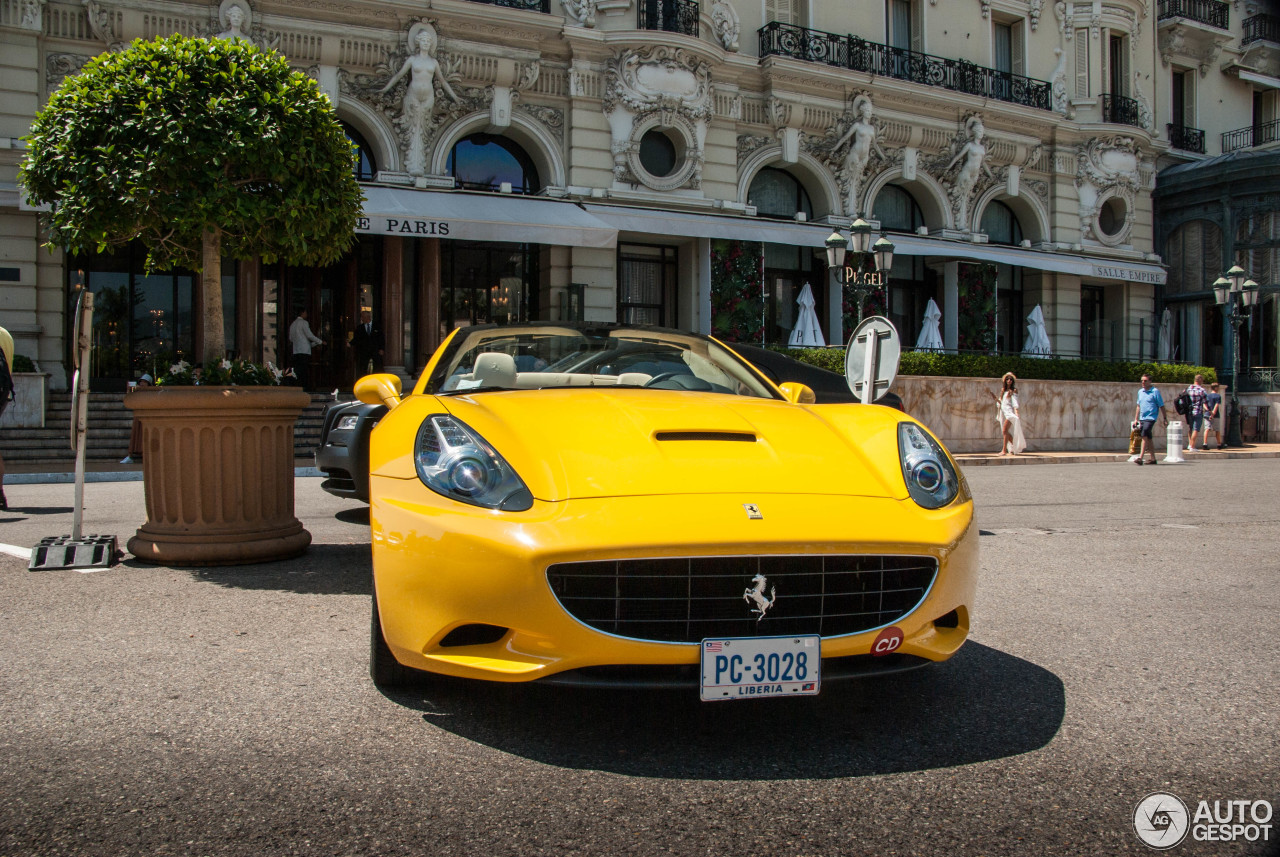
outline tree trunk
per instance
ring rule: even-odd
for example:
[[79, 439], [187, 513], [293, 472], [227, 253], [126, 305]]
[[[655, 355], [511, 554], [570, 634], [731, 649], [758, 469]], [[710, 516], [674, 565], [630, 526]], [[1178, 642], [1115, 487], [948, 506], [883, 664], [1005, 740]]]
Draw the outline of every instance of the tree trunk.
[[202, 362], [206, 365], [219, 363], [225, 356], [223, 301], [221, 277], [221, 230], [214, 226], [204, 232], [202, 252], [201, 290], [203, 301], [203, 347]]

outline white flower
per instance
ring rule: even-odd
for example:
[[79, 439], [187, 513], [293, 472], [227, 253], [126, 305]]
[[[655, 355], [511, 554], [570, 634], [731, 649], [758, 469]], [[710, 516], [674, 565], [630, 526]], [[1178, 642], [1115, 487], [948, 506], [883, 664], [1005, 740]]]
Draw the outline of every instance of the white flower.
[[231, 363], [227, 358], [223, 358], [220, 364], [220, 368], [223, 370], [229, 370], [233, 367]]

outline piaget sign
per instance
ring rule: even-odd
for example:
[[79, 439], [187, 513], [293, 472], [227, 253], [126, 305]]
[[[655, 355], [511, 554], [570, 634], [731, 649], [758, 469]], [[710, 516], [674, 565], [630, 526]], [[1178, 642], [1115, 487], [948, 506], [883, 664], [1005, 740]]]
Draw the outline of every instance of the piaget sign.
[[885, 285], [886, 280], [884, 272], [879, 271], [863, 272], [851, 266], [846, 266], [844, 270], [846, 284], [851, 285], [862, 285], [875, 287], [879, 287]]
[[1094, 264], [1093, 269], [1093, 276], [1101, 278], [1156, 284], [1162, 284], [1166, 282], [1166, 273], [1161, 271], [1142, 270], [1119, 266], [1109, 266]]

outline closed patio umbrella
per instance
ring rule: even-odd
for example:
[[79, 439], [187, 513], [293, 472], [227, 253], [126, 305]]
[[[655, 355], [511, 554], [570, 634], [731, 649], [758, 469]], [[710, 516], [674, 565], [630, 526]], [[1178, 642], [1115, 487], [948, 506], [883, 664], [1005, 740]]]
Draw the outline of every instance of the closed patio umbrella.
[[1166, 308], [1163, 312], [1158, 334], [1158, 349], [1157, 354], [1159, 362], [1166, 363], [1171, 362], [1173, 358], [1172, 337], [1172, 319], [1170, 310]]
[[934, 300], [930, 298], [924, 313], [922, 328], [915, 345], [916, 349], [927, 350], [941, 350], [944, 346], [940, 330], [941, 313]]
[[826, 345], [818, 317], [815, 311], [815, 302], [810, 285], [806, 282], [797, 298], [797, 302], [800, 307], [796, 323], [792, 330], [788, 345], [793, 348], [822, 347]]
[[1049, 340], [1040, 305], [1036, 305], [1032, 312], [1027, 316], [1028, 328], [1022, 351], [1022, 356], [1051, 357], [1051, 344]]

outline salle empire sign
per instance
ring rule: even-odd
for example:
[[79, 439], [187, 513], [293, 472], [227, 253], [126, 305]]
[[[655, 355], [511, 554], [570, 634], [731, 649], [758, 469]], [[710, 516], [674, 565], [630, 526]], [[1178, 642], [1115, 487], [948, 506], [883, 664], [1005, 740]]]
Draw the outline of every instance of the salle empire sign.
[[1125, 281], [1158, 284], [1166, 283], [1166, 274], [1162, 271], [1137, 270], [1125, 267], [1118, 267], [1093, 264], [1093, 276], [1098, 277]]
[[403, 235], [427, 237], [448, 237], [450, 233], [450, 223], [446, 221], [415, 219], [400, 219], [383, 216], [358, 217], [355, 232], [364, 234]]

